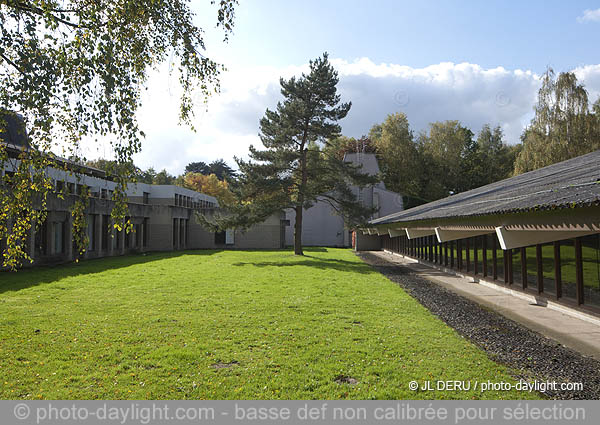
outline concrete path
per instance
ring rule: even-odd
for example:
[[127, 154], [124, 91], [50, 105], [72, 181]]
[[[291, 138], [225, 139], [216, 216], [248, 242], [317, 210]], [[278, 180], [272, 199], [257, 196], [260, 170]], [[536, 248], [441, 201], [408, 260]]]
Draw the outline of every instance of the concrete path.
[[470, 277], [464, 277], [448, 273], [406, 257], [381, 251], [371, 251], [370, 253], [392, 263], [404, 266], [418, 275], [444, 287], [462, 296], [489, 308], [539, 333], [579, 352], [600, 360], [600, 318], [584, 315], [574, 310], [568, 314], [541, 304], [537, 303], [534, 295], [522, 294], [514, 290], [512, 295], [503, 287], [494, 288], [490, 283], [477, 281]]

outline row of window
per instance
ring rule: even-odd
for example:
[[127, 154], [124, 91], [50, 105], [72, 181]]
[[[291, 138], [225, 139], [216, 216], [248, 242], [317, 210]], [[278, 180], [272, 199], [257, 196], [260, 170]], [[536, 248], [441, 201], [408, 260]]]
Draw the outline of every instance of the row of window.
[[88, 215], [88, 224], [87, 235], [89, 239], [88, 247], [88, 251], [93, 252], [96, 250], [98, 238], [97, 231], [97, 226], [98, 220], [101, 220], [100, 226], [101, 232], [99, 249], [102, 251], [108, 251], [110, 246], [110, 250], [116, 250], [123, 245], [125, 249], [146, 248], [148, 239], [148, 218], [144, 218], [143, 223], [134, 224], [132, 233], [121, 232], [114, 230], [114, 238], [113, 235], [113, 226], [110, 220], [110, 215]]
[[502, 250], [495, 234], [491, 234], [440, 243], [434, 235], [409, 240], [406, 236], [395, 237], [381, 236], [384, 249], [432, 262], [470, 275], [490, 278], [506, 285], [584, 306], [600, 308], [600, 234], [507, 250]]
[[203, 200], [198, 201], [194, 201], [191, 197], [177, 194], [175, 194], [175, 206], [180, 206], [190, 208], [198, 209], [215, 208], [216, 204], [214, 202]]
[[[124, 249], [146, 248], [148, 239], [148, 218], [144, 219], [143, 223], [134, 224], [133, 233], [127, 234], [115, 231], [113, 236], [113, 227], [110, 223], [110, 215], [89, 215], [87, 222], [87, 235], [89, 239], [87, 251], [94, 252], [98, 249], [105, 252], [119, 249], [123, 242]], [[66, 253], [67, 243], [72, 243], [68, 240], [67, 229], [68, 223], [63, 221], [51, 222], [45, 221], [35, 233], [34, 241], [35, 245], [35, 256], [60, 255]], [[100, 234], [98, 236], [97, 225], [100, 219]], [[73, 241], [73, 252], [77, 252], [77, 248]], [[47, 240], [50, 235], [51, 241]]]
[[[80, 184], [76, 184], [72, 182], [65, 182], [61, 180], [54, 180], [55, 193], [65, 192], [67, 194], [72, 194], [81, 196], [85, 187], [89, 191], [91, 189], [86, 185]], [[103, 199], [112, 199], [114, 191], [104, 188], [100, 188], [99, 191], [91, 191], [89, 194], [90, 196]]]

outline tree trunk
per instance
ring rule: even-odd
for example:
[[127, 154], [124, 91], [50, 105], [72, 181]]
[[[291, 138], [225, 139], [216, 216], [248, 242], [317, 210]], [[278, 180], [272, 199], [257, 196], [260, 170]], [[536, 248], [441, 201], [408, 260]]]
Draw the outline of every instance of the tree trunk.
[[296, 206], [295, 211], [296, 212], [294, 234], [294, 255], [303, 255], [302, 242], [302, 221], [303, 209], [302, 205], [298, 205], [300, 206]]
[[295, 226], [294, 249], [295, 255], [303, 255], [302, 242], [302, 231], [303, 209], [305, 197], [305, 192], [307, 181], [306, 156], [307, 152], [305, 148], [304, 149], [306, 138], [306, 131], [305, 131], [300, 149], [300, 160], [301, 182], [297, 199], [298, 203], [295, 209], [296, 211]]

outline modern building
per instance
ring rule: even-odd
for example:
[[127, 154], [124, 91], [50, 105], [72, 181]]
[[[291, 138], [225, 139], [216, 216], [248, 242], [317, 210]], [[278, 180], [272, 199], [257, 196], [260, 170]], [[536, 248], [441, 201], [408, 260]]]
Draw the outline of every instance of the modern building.
[[[310, 208], [303, 211], [302, 243], [306, 246], [350, 247], [352, 243], [352, 232], [343, 219], [325, 199], [320, 199]], [[403, 198], [400, 194], [387, 190], [384, 183], [381, 181], [372, 186], [361, 188], [352, 185], [353, 192], [360, 203], [370, 208], [378, 209], [373, 218], [380, 217], [403, 209]], [[346, 153], [343, 160], [356, 166], [360, 165], [363, 173], [373, 176], [381, 173], [375, 153]], [[289, 244], [293, 243], [294, 234], [295, 210], [286, 210], [286, 218], [292, 224], [286, 230], [285, 240]]]
[[409, 257], [449, 272], [466, 275], [501, 290], [532, 297], [540, 304], [560, 309], [565, 308], [587, 314], [600, 315], [600, 150], [592, 153], [403, 211], [399, 211], [371, 221], [372, 226], [359, 231], [356, 237], [356, 250], [382, 249]]
[[[77, 258], [77, 248], [73, 242], [71, 213], [73, 205], [80, 197], [84, 187], [90, 193], [89, 204], [86, 210], [88, 245], [83, 258], [88, 259], [136, 252], [190, 249], [278, 249], [285, 246], [285, 218], [283, 213], [275, 214], [260, 224], [246, 231], [209, 232], [195, 220], [196, 213], [212, 215], [219, 207], [217, 200], [213, 197], [177, 186], [133, 183], [127, 187], [127, 201], [133, 232], [115, 231], [110, 215], [115, 205], [112, 195], [117, 185], [104, 171], [60, 159], [58, 168], [49, 168], [46, 172], [52, 180], [55, 189], [47, 198], [47, 217], [44, 223], [36, 227], [37, 231], [31, 230], [27, 250], [35, 265], [67, 262]], [[18, 133], [14, 124], [4, 133], [1, 142], [10, 159], [0, 166], [0, 177], [14, 172], [20, 153], [29, 147], [24, 136]], [[4, 252], [6, 241], [0, 238], [0, 252]]]

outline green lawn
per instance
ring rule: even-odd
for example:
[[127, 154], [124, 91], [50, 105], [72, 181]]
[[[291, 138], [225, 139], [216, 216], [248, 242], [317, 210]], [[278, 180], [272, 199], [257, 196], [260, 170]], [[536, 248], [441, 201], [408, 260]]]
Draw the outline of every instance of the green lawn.
[[[359, 260], [351, 251], [339, 249], [312, 249], [305, 258], [297, 258], [287, 251], [194, 251], [111, 258], [58, 267], [0, 274], [0, 394], [1, 398], [88, 399], [163, 399], [167, 398], [220, 399], [296, 399], [376, 398], [381, 399], [429, 398], [531, 398], [539, 395], [519, 392], [410, 392], [407, 385], [411, 380], [512, 381], [506, 367], [498, 364], [435, 317], [397, 286]], [[356, 383], [335, 382], [340, 376], [354, 378]]]

